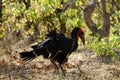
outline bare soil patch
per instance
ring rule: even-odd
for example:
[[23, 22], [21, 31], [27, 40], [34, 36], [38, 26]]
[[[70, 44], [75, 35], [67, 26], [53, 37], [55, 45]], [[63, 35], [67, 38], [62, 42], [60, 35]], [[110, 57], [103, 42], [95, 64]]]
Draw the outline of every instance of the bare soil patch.
[[66, 73], [66, 77], [63, 77], [61, 71], [62, 70], [56, 70], [49, 60], [44, 59], [43, 57], [39, 57], [32, 61], [23, 65], [23, 63], [19, 58], [18, 52], [13, 52], [14, 56], [10, 57], [9, 58], [7, 62], [4, 61], [0, 62], [0, 80], [120, 80], [120, 62], [112, 62], [108, 64], [103, 62], [101, 62], [101, 59], [95, 56], [94, 52], [87, 48], [81, 47], [79, 47], [77, 51], [75, 51], [71, 56], [70, 54], [69, 59], [67, 63], [63, 65], [63, 69], [64, 68]]

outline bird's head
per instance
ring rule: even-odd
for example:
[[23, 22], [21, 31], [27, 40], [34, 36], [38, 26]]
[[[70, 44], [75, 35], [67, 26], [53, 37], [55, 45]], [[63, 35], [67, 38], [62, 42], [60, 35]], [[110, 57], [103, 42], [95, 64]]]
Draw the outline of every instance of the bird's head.
[[73, 38], [77, 40], [78, 40], [78, 36], [79, 36], [83, 44], [85, 45], [85, 38], [84, 33], [82, 29], [78, 27], [77, 27], [73, 29], [71, 33], [71, 38]]

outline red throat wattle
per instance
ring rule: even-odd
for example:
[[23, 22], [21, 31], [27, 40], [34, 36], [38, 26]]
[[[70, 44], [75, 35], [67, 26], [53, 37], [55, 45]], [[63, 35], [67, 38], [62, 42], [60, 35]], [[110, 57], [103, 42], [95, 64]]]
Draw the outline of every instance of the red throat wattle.
[[80, 28], [78, 32], [77, 33], [76, 40], [78, 40], [78, 36], [83, 33], [84, 33], [82, 29]]

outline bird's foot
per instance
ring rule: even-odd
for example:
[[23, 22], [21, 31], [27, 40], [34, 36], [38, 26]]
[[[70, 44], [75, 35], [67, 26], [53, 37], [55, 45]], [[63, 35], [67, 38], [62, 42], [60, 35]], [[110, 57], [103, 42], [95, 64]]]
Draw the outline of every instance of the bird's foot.
[[58, 75], [59, 75], [59, 70], [57, 69], [53, 71], [53, 74]]
[[62, 70], [62, 77], [66, 77], [66, 70]]

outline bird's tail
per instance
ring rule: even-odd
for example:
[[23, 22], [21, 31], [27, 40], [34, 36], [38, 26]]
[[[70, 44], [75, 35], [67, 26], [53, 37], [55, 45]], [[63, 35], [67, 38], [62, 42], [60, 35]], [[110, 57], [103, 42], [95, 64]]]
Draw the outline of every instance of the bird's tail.
[[37, 57], [37, 54], [33, 51], [28, 51], [26, 52], [22, 52], [18, 54], [20, 54], [20, 58], [24, 61], [27, 61], [32, 60]]

